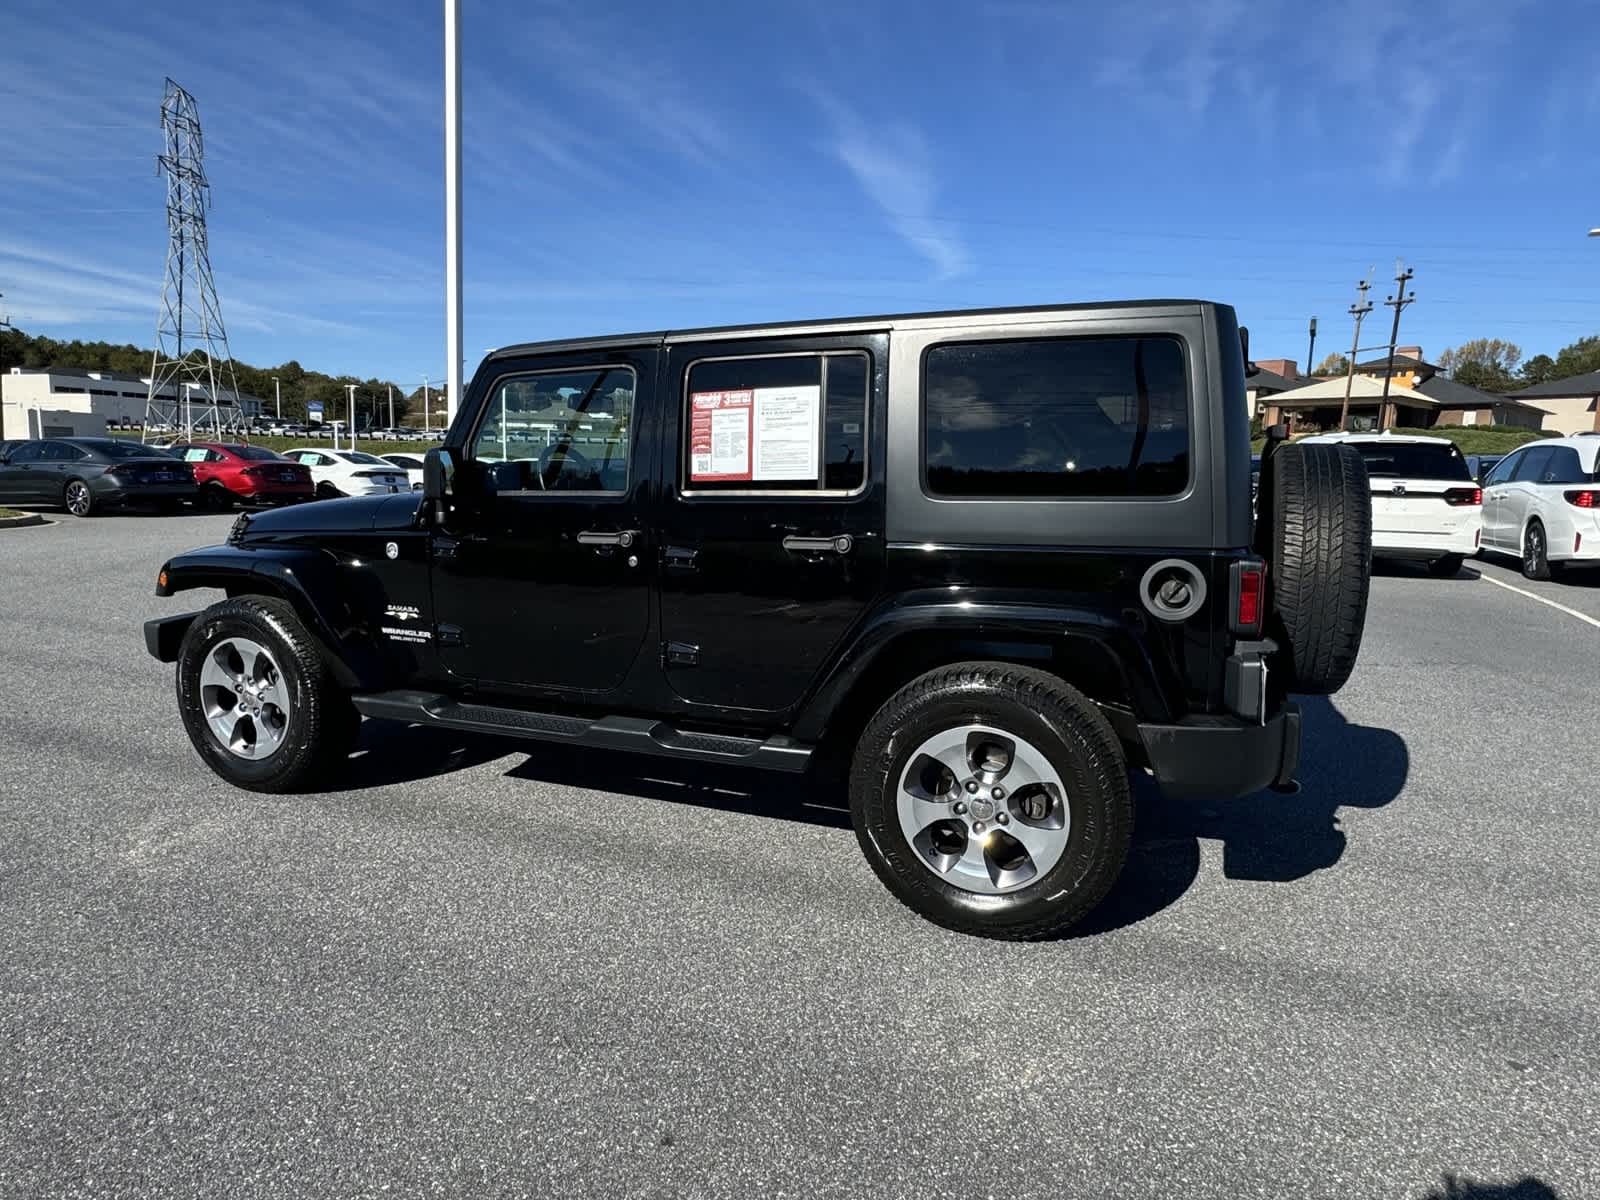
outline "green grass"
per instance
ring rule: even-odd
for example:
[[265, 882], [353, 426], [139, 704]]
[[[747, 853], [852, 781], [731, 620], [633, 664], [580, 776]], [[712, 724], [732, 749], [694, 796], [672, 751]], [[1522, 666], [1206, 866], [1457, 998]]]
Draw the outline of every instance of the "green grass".
[[[1455, 442], [1464, 454], [1505, 454], [1527, 442], [1558, 436], [1551, 432], [1492, 426], [1439, 426], [1426, 429], [1394, 429], [1395, 436], [1416, 436], [1437, 437]], [[1252, 453], [1261, 454], [1265, 438], [1252, 439]]]
[[[289, 449], [304, 448], [332, 449], [331, 437], [308, 436], [301, 438], [253, 436], [243, 439], [227, 435], [220, 439], [224, 444], [246, 441], [250, 444], [281, 452]], [[411, 455], [420, 459], [428, 449], [439, 443], [428, 441], [383, 441], [363, 439], [358, 436], [356, 450], [377, 455], [393, 453]], [[138, 432], [110, 431], [111, 435], [138, 440]], [[348, 438], [341, 438], [340, 449], [348, 449]], [[157, 440], [166, 440], [173, 435], [163, 435]], [[202, 436], [196, 440], [213, 440]]]
[[27, 514], [14, 510], [8, 508], [0, 507], [0, 519], [12, 518], [25, 516]]

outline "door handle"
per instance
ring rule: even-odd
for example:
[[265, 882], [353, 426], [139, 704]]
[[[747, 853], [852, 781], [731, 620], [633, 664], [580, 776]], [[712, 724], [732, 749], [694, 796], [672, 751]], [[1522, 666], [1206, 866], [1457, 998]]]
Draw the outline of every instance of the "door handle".
[[626, 549], [632, 547], [637, 536], [637, 531], [626, 530], [617, 532], [583, 531], [576, 534], [576, 540], [580, 545], [597, 546], [616, 546]]
[[782, 546], [787, 551], [801, 553], [832, 553], [843, 556], [849, 554], [853, 547], [854, 542], [852, 536], [847, 534], [825, 537], [785, 536], [782, 540]]
[[697, 570], [696, 560], [698, 552], [696, 549], [676, 546], [668, 546], [663, 549], [662, 558], [665, 569], [686, 572], [691, 572]]

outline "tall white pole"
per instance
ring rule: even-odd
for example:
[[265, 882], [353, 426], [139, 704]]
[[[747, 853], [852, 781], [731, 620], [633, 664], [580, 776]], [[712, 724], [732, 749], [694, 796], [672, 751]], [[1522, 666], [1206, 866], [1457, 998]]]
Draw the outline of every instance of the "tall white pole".
[[349, 414], [349, 447], [353, 452], [356, 448], [356, 413], [354, 400], [356, 385], [346, 385], [349, 402], [348, 406]]
[[424, 411], [425, 435], [431, 435], [431, 420], [429, 411], [431, 404], [429, 393], [429, 379], [426, 375], [424, 378]]
[[275, 419], [281, 422], [281, 387], [279, 377], [273, 377], [273, 381], [275, 386]]
[[462, 394], [462, 285], [461, 140], [460, 17], [458, 0], [444, 0], [445, 34], [445, 117], [447, 328], [447, 416], [453, 422]]
[[392, 384], [387, 385], [388, 399], [388, 426], [391, 431], [394, 429], [394, 417], [393, 394]]

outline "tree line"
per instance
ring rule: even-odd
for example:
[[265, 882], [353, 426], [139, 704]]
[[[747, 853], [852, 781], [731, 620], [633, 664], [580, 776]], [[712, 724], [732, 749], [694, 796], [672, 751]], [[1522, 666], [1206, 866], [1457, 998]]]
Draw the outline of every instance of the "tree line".
[[[1600, 370], [1600, 334], [1581, 338], [1564, 347], [1554, 356], [1539, 354], [1523, 360], [1521, 346], [1500, 338], [1476, 338], [1442, 352], [1434, 360], [1435, 365], [1455, 381], [1490, 393], [1506, 393], [1537, 384]], [[1317, 367], [1313, 374], [1320, 376], [1341, 376], [1349, 370], [1349, 356], [1331, 352]]]
[[[308, 404], [322, 402], [325, 420], [348, 419], [347, 385], [356, 384], [357, 424], [381, 427], [388, 423], [388, 388], [393, 387], [395, 422], [423, 426], [423, 388], [419, 385], [408, 389], [390, 380], [329, 374], [305, 369], [295, 359], [273, 367], [258, 367], [235, 360], [234, 370], [240, 392], [264, 399], [264, 415], [274, 415], [274, 377], [278, 378], [284, 419], [306, 421]], [[69, 368], [107, 371], [148, 378], [154, 356], [151, 349], [98, 341], [62, 341], [16, 329], [0, 331], [0, 372], [16, 365], [34, 369]], [[436, 413], [445, 408], [444, 387], [428, 389]], [[205, 362], [203, 354], [196, 352], [196, 362]]]

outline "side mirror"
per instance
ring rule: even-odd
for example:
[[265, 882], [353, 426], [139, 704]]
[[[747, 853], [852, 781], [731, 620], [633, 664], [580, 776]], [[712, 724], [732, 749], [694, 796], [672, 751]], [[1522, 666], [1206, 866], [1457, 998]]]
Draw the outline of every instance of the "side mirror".
[[451, 452], [441, 447], [427, 450], [423, 464], [423, 494], [425, 499], [434, 502], [441, 502], [455, 493], [455, 466]]

